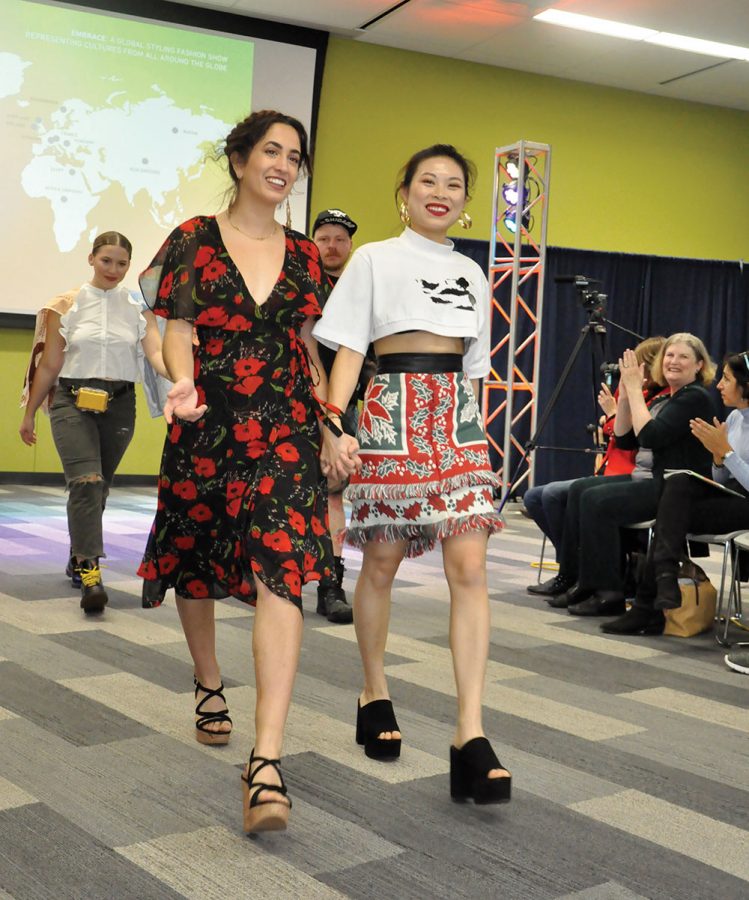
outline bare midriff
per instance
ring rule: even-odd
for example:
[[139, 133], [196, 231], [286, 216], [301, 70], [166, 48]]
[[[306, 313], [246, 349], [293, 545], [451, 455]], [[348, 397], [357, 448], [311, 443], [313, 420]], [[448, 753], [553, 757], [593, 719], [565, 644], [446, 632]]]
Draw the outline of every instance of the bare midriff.
[[434, 353], [457, 354], [464, 355], [464, 338], [443, 336], [423, 331], [410, 331], [391, 335], [377, 340], [374, 345], [377, 356], [394, 353]]

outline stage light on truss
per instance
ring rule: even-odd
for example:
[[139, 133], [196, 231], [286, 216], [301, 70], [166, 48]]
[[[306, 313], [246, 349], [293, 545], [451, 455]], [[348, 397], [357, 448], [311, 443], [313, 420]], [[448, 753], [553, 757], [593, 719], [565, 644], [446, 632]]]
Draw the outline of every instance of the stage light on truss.
[[519, 176], [519, 161], [517, 156], [511, 154], [507, 159], [505, 167], [508, 175], [512, 180], [517, 180]]
[[502, 196], [505, 202], [510, 205], [517, 205], [519, 197], [519, 193], [517, 179], [504, 184], [502, 187]]
[[[506, 209], [502, 221], [505, 227], [510, 233], [515, 234], [517, 230], [517, 206], [511, 206]], [[526, 232], [530, 230], [531, 224], [531, 216], [529, 211], [524, 211], [522, 215], [522, 227]]]

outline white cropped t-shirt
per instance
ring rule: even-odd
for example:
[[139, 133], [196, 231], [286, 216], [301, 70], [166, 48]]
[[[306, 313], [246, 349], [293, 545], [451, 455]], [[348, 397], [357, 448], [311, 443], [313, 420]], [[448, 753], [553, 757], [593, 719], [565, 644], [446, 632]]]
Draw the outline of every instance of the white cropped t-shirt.
[[322, 317], [315, 325], [312, 334], [317, 340], [334, 350], [344, 346], [363, 354], [372, 341], [401, 332], [419, 330], [443, 336], [464, 338], [465, 347], [463, 368], [469, 378], [483, 378], [490, 372], [490, 306], [489, 287], [483, 271], [477, 263], [455, 250], [452, 242], [441, 244], [425, 238], [407, 227], [399, 237], [364, 245], [357, 250], [326, 301]]
[[73, 379], [94, 378], [140, 382], [139, 357], [143, 353], [141, 343], [146, 331], [146, 322], [141, 310], [141, 305], [122, 284], [110, 290], [102, 290], [86, 282], [78, 292], [71, 307], [60, 319], [60, 332], [65, 342], [64, 361], [60, 376]]

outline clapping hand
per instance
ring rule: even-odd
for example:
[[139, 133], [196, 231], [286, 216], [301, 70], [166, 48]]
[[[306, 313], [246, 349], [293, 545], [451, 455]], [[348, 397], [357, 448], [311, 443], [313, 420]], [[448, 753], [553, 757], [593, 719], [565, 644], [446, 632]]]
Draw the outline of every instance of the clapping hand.
[[622, 388], [629, 394], [641, 394], [643, 383], [645, 378], [644, 369], [644, 364], [640, 364], [634, 351], [629, 349], [624, 351], [623, 356], [619, 359], [620, 377], [620, 388]]
[[712, 424], [698, 418], [690, 420], [690, 428], [691, 432], [713, 456], [714, 460], [721, 460], [732, 448], [727, 438], [727, 425], [714, 418]]
[[601, 390], [598, 395], [598, 403], [607, 419], [611, 418], [616, 414], [617, 408], [617, 402], [606, 383], [601, 383]]

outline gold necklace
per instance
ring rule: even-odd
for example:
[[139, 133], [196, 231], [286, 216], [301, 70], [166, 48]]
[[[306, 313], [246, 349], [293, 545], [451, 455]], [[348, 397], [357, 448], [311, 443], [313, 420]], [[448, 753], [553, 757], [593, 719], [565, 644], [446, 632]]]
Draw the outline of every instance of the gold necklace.
[[249, 234], [235, 224], [231, 217], [229, 210], [227, 210], [227, 220], [232, 227], [241, 234], [249, 239], [256, 241], [263, 241], [267, 240], [275, 234], [277, 229], [277, 223], [274, 221], [270, 232], [266, 235], [259, 237], [255, 237]]

